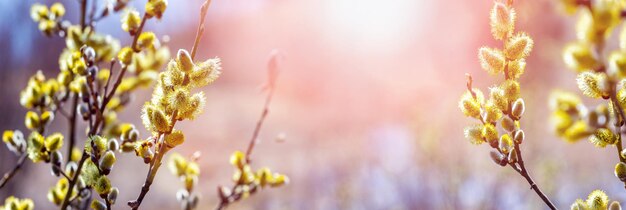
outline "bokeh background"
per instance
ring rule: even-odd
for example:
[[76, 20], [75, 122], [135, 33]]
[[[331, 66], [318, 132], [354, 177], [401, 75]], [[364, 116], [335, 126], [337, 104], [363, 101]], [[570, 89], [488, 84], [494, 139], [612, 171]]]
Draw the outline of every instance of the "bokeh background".
[[[501, 168], [490, 161], [488, 146], [473, 146], [463, 138], [463, 127], [474, 122], [463, 116], [457, 107], [459, 97], [465, 89], [465, 72], [474, 74], [475, 86], [484, 89], [503, 79], [490, 76], [480, 69], [476, 54], [480, 45], [499, 46], [490, 36], [488, 16], [493, 1], [441, 0], [316, 0], [213, 0], [207, 17], [206, 30], [199, 49], [199, 58], [221, 57], [223, 62], [223, 74], [214, 84], [204, 88], [208, 101], [204, 113], [194, 121], [177, 124], [188, 136], [184, 145], [175, 149], [185, 156], [200, 150], [202, 173], [198, 189], [202, 195], [199, 209], [211, 209], [217, 202], [216, 187], [220, 184], [229, 185], [233, 168], [227, 163], [231, 152], [245, 148], [261, 111], [264, 95], [260, 88], [266, 78], [266, 64], [270, 50], [279, 49], [285, 56], [276, 94], [258, 146], [253, 155], [255, 167], [268, 166], [291, 177], [291, 183], [286, 187], [266, 190], [230, 207], [234, 209], [546, 209], [524, 179], [509, 168]], [[535, 39], [535, 46], [528, 60], [527, 72], [521, 79], [522, 93], [528, 109], [522, 122], [528, 138], [522, 146], [527, 166], [535, 180], [560, 208], [567, 208], [575, 200], [598, 188], [606, 190], [612, 199], [626, 202], [626, 194], [621, 183], [612, 173], [616, 159], [613, 148], [599, 149], [586, 142], [569, 144], [556, 138], [549, 125], [548, 94], [556, 88], [578, 92], [575, 83], [575, 74], [562, 65], [561, 50], [567, 41], [574, 39], [574, 17], [563, 15], [554, 1], [536, 0], [515, 2], [518, 15], [517, 28], [528, 32]], [[58, 57], [63, 46], [62, 39], [44, 37], [29, 17], [29, 9], [34, 0], [1, 0], [0, 6], [0, 129], [23, 129], [24, 108], [19, 106], [18, 95], [30, 75], [41, 69], [47, 75], [56, 75]], [[178, 48], [191, 48], [198, 21], [200, 0], [171, 1], [162, 21], [149, 21], [145, 28], [170, 37], [169, 47], [174, 54]], [[33, 198], [38, 209], [54, 209], [46, 199], [47, 190], [56, 182], [47, 167], [30, 163], [0, 193], [0, 201], [10, 195]], [[115, 209], [126, 209], [125, 201], [136, 198], [148, 168], [131, 153], [121, 157], [112, 174], [112, 182], [122, 190]], [[182, 184], [164, 167], [144, 202], [144, 209], [178, 209], [175, 194]], [[149, 96], [150, 90], [143, 90], [133, 98], [132, 106], [122, 114], [122, 120], [137, 123], [142, 130], [139, 107]], [[132, 41], [120, 28], [119, 14], [97, 24], [97, 30], [109, 32], [127, 45]], [[8, 171], [18, 159], [3, 146], [0, 150], [0, 172]], [[78, 3], [72, 0], [62, 0], [68, 11], [66, 17], [75, 22], [78, 18]], [[145, 0], [136, 0], [132, 4], [142, 12]], [[286, 134], [286, 141], [278, 142], [273, 139], [280, 133]], [[65, 132], [64, 121], [59, 121], [54, 127]], [[592, 105], [599, 102], [590, 100], [586, 104]], [[37, 1], [50, 5], [53, 1]]]

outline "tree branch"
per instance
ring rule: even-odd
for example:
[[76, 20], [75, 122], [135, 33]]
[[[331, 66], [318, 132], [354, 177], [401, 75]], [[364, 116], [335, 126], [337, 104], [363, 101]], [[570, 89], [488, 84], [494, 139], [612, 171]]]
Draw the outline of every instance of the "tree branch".
[[4, 174], [3, 178], [0, 181], [0, 189], [4, 187], [6, 184], [16, 173], [23, 165], [24, 164], [27, 157], [27, 153], [25, 151], [19, 158], [16, 164], [12, 170]]
[[515, 170], [521, 175], [525, 178], [531, 187], [536, 193], [550, 209], [554, 210], [557, 209], [553, 203], [550, 200], [540, 189], [530, 176], [525, 166], [523, 159], [522, 153], [520, 149], [519, 144], [515, 144], [515, 149], [517, 152], [518, 165], [520, 166], [520, 170]]

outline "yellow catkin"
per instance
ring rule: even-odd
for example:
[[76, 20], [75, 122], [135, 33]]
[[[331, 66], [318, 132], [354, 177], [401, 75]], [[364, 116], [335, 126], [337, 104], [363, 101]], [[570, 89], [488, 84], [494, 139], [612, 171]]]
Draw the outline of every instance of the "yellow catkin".
[[506, 62], [506, 60], [503, 52], [497, 49], [485, 47], [481, 47], [478, 54], [479, 60], [482, 68], [488, 72], [489, 73], [493, 75], [501, 73], [504, 69]]
[[490, 13], [490, 20], [491, 32], [495, 39], [501, 40], [510, 35], [514, 29], [514, 25], [516, 16], [516, 14], [513, 8], [510, 8], [506, 5], [500, 2], [496, 2]]
[[506, 44], [505, 51], [506, 57], [512, 60], [515, 60], [527, 57], [530, 53], [533, 47], [533, 42], [532, 38], [525, 33], [518, 33], [509, 39], [509, 40]]

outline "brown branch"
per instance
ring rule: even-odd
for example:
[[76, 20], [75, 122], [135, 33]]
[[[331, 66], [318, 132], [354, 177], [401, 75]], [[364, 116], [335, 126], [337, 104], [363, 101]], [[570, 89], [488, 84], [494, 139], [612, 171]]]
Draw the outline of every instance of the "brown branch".
[[134, 38], [133, 41], [131, 45], [131, 49], [136, 52], [138, 52], [141, 50], [136, 49], [137, 42], [140, 35], [141, 34], [147, 20], [145, 12], [142, 18], [142, 19], [142, 20], [136, 34], [134, 34]]
[[525, 167], [524, 161], [522, 155], [522, 153], [520, 149], [519, 144], [515, 144], [515, 149], [517, 153], [518, 165], [520, 166], [519, 170], [515, 170], [525, 178], [531, 187], [535, 192], [543, 201], [549, 208], [553, 210], [557, 209], [553, 203], [550, 200], [540, 189], [530, 176], [528, 172]]
[[170, 120], [171, 124], [170, 130], [166, 133], [160, 133], [156, 136], [157, 146], [158, 150], [154, 157], [150, 163], [150, 167], [147, 175], [138, 198], [127, 203], [133, 210], [137, 210], [150, 189], [151, 184], [152, 184], [161, 165], [162, 159], [169, 149], [167, 145], [162, 141], [158, 142], [161, 137], [168, 133], [171, 133], [177, 121], [176, 119], [178, 110], [174, 110]]
[[81, 8], [80, 13], [80, 25], [82, 30], [84, 30], [86, 26], [86, 20], [85, 22], [86, 16], [86, 12], [87, 0], [82, 0], [80, 3]]
[[4, 174], [4, 175], [0, 181], [0, 189], [4, 187], [8, 182], [24, 164], [27, 157], [27, 153], [25, 151], [19, 158], [16, 164], [12, 170]]
[[79, 161], [77, 169], [72, 179], [69, 180], [69, 186], [67, 192], [63, 201], [60, 209], [63, 210], [67, 209], [67, 207], [69, 204], [69, 200], [72, 194], [71, 194], [76, 184], [79, 179], [80, 174], [82, 170], [82, 168], [85, 162], [89, 157], [88, 153], [84, 150], [83, 149], [83, 153], [80, 161]]
[[67, 162], [71, 161], [73, 152], [73, 149], [76, 142], [76, 125], [78, 98], [79, 98], [77, 94], [73, 94], [73, 99], [70, 118], [68, 119], [69, 129], [69, 133], [70, 137], [69, 140], [68, 153]]
[[192, 47], [191, 56], [192, 60], [194, 59], [196, 54], [199, 43], [201, 38], [204, 31], [204, 24], [209, 5], [210, 5], [211, 1], [212, 0], [206, 0], [201, 7], [200, 20], [196, 34], [195, 40], [193, 45]]
[[246, 162], [250, 164], [251, 160], [250, 157], [257, 142], [260, 131], [264, 121], [269, 113], [269, 106], [275, 89], [274, 84], [269, 84], [269, 88], [264, 105], [263, 110], [260, 117], [257, 122], [253, 133], [246, 151]]

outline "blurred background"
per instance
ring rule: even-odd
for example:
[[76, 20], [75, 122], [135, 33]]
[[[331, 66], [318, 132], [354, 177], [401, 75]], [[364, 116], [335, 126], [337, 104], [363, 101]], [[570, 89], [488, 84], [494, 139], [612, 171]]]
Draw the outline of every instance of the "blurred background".
[[[208, 101], [203, 114], [194, 121], [180, 123], [176, 126], [186, 132], [188, 141], [174, 150], [186, 156], [200, 150], [202, 173], [198, 188], [202, 196], [199, 209], [211, 209], [217, 202], [216, 186], [229, 185], [233, 169], [227, 162], [232, 151], [245, 149], [261, 111], [265, 95], [260, 88], [266, 79], [266, 65], [270, 51], [278, 48], [285, 56], [270, 114], [262, 131], [260, 143], [253, 154], [254, 169], [265, 165], [292, 178], [288, 186], [264, 191], [229, 207], [233, 209], [546, 209], [544, 205], [529, 187], [526, 181], [511, 169], [498, 166], [490, 160], [488, 146], [472, 146], [463, 136], [463, 127], [475, 122], [463, 116], [457, 106], [459, 97], [465, 89], [465, 72], [474, 75], [475, 86], [484, 90], [503, 79], [488, 76], [479, 66], [476, 50], [482, 46], [500, 46], [491, 37], [488, 20], [493, 1], [439, 0], [316, 0], [214, 0], [208, 12], [205, 35], [201, 41], [198, 58], [204, 59], [219, 56], [223, 64], [223, 75], [214, 83], [204, 88]], [[522, 123], [528, 137], [522, 147], [527, 166], [535, 180], [559, 208], [567, 208], [577, 198], [583, 198], [594, 189], [605, 189], [613, 200], [626, 201], [626, 194], [621, 183], [612, 173], [616, 159], [613, 148], [599, 149], [584, 141], [572, 145], [556, 138], [549, 125], [548, 94], [555, 88], [579, 92], [575, 84], [575, 74], [565, 68], [561, 58], [562, 47], [574, 37], [574, 17], [564, 15], [552, 0], [516, 1], [515, 6], [518, 13], [517, 29], [527, 31], [536, 41], [521, 82], [527, 110]], [[23, 120], [26, 110], [18, 105], [19, 92], [26, 84], [28, 77], [41, 68], [48, 77], [58, 73], [57, 59], [64, 45], [63, 39], [43, 37], [29, 15], [30, 4], [38, 2], [50, 5], [54, 1], [17, 1], [1, 0], [0, 8], [0, 129], [24, 129]], [[197, 25], [201, 0], [171, 1], [162, 21], [148, 21], [146, 29], [170, 38], [169, 47], [174, 55], [178, 48], [191, 48]], [[33, 198], [38, 209], [54, 209], [46, 198], [47, 190], [56, 183], [47, 166], [36, 165], [29, 161], [8, 186], [0, 191], [0, 201], [10, 195]], [[127, 209], [125, 203], [138, 195], [148, 167], [132, 154], [123, 154], [114, 168], [111, 182], [122, 191], [114, 209]], [[164, 167], [158, 175], [143, 205], [144, 209], [178, 209], [175, 192], [183, 185]], [[152, 90], [142, 90], [135, 96], [131, 105], [121, 116], [122, 120], [136, 123], [145, 139], [146, 132], [139, 120], [141, 106]], [[119, 38], [123, 45], [129, 45], [130, 37], [120, 29], [120, 15], [116, 14], [99, 23], [95, 28]], [[2, 145], [0, 149], [0, 173], [13, 167], [17, 158]], [[61, 0], [68, 11], [66, 18], [77, 23], [79, 7], [75, 0]], [[145, 0], [138, 0], [131, 3], [142, 12]], [[274, 140], [279, 133], [287, 134], [284, 143]], [[58, 131], [65, 131], [64, 122], [55, 124]], [[594, 105], [600, 101], [588, 100], [585, 104]]]

